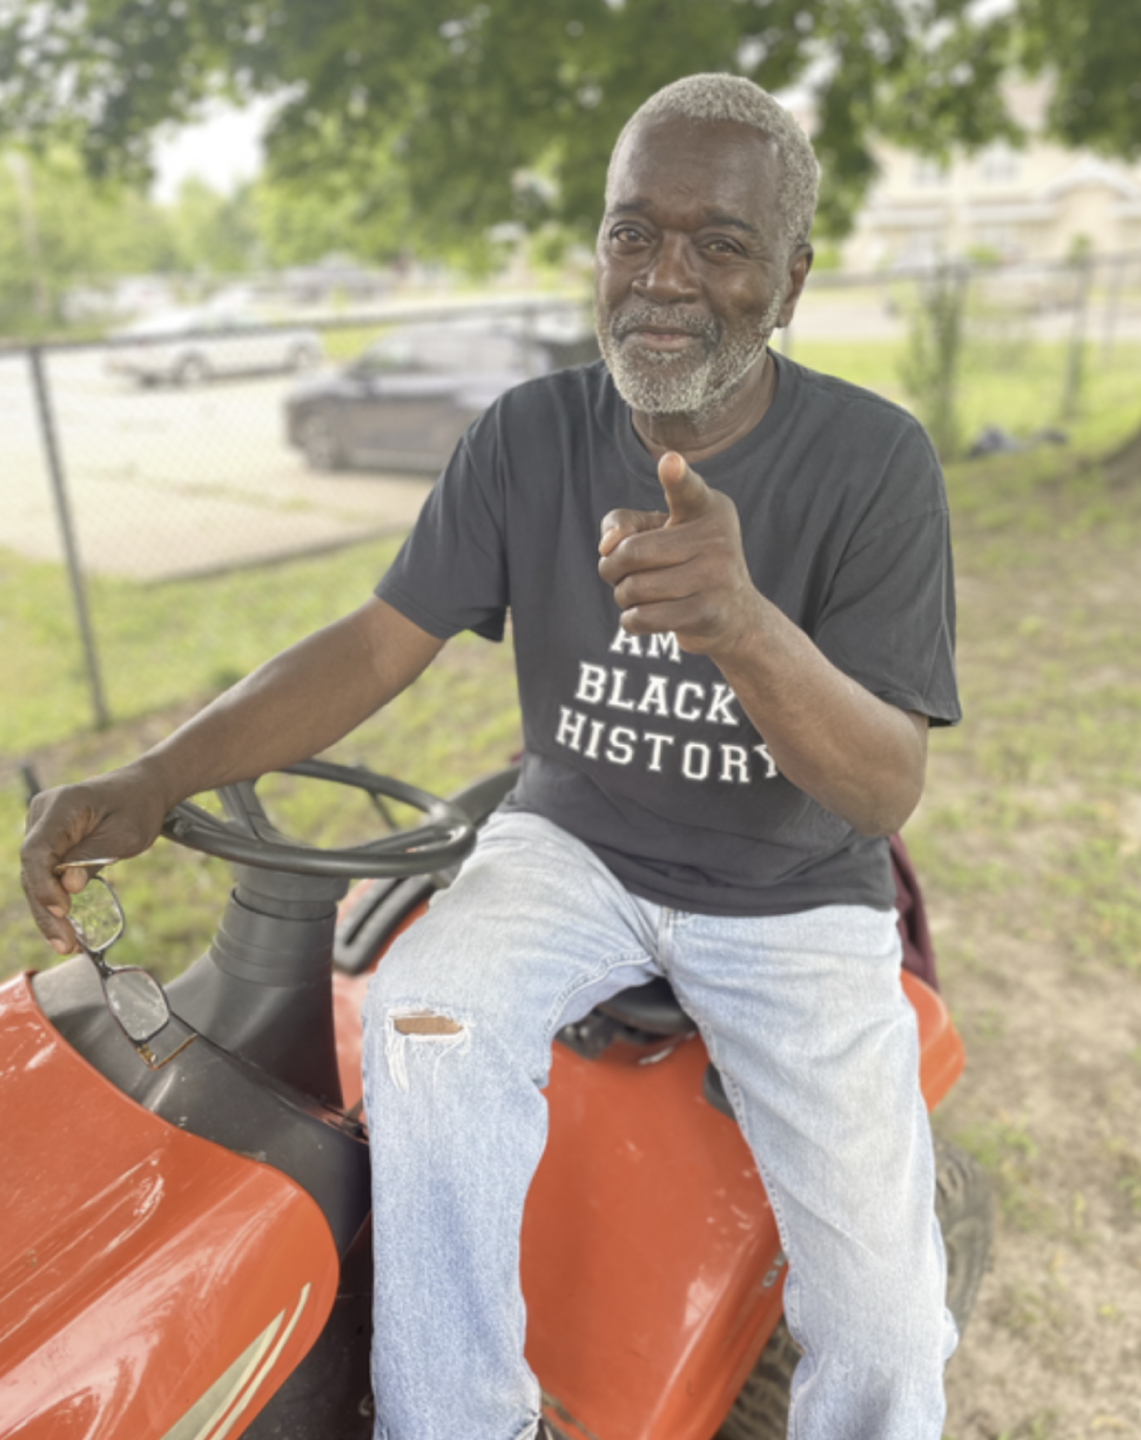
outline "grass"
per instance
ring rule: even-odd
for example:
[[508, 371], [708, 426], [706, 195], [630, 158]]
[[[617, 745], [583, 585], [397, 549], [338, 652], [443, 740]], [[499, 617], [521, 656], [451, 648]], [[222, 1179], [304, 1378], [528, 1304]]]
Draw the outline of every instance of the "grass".
[[[968, 443], [985, 427], [996, 426], [1023, 440], [1046, 428], [1062, 428], [1075, 448], [1094, 452], [1115, 443], [1130, 426], [1141, 420], [1141, 344], [1120, 342], [1108, 354], [1093, 340], [1085, 344], [1085, 377], [1080, 412], [1071, 420], [1062, 419], [1064, 373], [1068, 348], [1065, 342], [1036, 340], [1007, 332], [1006, 339], [978, 326], [968, 329], [959, 393], [961, 432]], [[900, 374], [902, 343], [891, 341], [823, 341], [793, 336], [792, 358], [812, 368], [849, 378], [911, 407]], [[1056, 464], [1058, 451], [1049, 449], [1039, 452], [1045, 465]]]
[[[943, 886], [963, 891], [1005, 888], [1025, 928], [1065, 933], [1076, 959], [1102, 956], [1141, 971], [1141, 816], [1135, 810], [1136, 777], [1141, 771], [1141, 672], [1136, 631], [1126, 620], [1135, 605], [1132, 578], [1141, 531], [1141, 486], [1110, 491], [1095, 466], [1081, 471], [1055, 455], [1037, 452], [977, 466], [949, 466], [948, 476], [961, 581], [960, 674], [969, 724], [932, 740], [936, 763], [947, 771], [948, 783], [935, 789], [909, 833], [925, 867], [938, 867]], [[1038, 900], [1020, 906], [1032, 887]]]
[[[364, 601], [394, 554], [398, 541], [388, 540], [317, 558], [244, 570], [206, 579], [147, 585], [95, 576], [87, 581], [87, 597], [108, 707], [115, 719], [128, 721], [193, 696], [221, 690], [271, 654]], [[14, 756], [49, 739], [63, 738], [84, 728], [92, 712], [65, 574], [58, 565], [28, 562], [10, 553], [0, 552], [0, 628], [7, 668], [6, 689], [11, 700], [0, 713], [0, 756]]]
[[1034, 1163], [1040, 1149], [1024, 1118], [1000, 1114], [995, 1118], [963, 1131], [956, 1136], [957, 1142], [983, 1165], [994, 1181], [1001, 1213], [1007, 1221], [1018, 1228], [1029, 1229], [1039, 1227], [1051, 1220], [1050, 1206], [1043, 1196], [1034, 1172]]
[[[932, 785], [907, 834], [918, 863], [949, 893], [1007, 895], [1013, 923], [1032, 933], [1063, 934], [1077, 964], [1106, 959], [1124, 968], [1141, 968], [1141, 812], [1134, 797], [1141, 768], [1141, 667], [1137, 663], [1133, 572], [1141, 534], [1141, 486], [1111, 491], [1096, 466], [1078, 460], [1122, 439], [1136, 423], [1141, 347], [1118, 346], [1113, 366], [1090, 365], [1084, 410], [1071, 445], [947, 467], [960, 581], [960, 669], [968, 725], [932, 738]], [[0, 911], [10, 938], [1, 973], [44, 963], [45, 951], [26, 916], [15, 878], [24, 800], [16, 762], [31, 756], [48, 784], [72, 780], [123, 762], [164, 733], [176, 719], [278, 649], [362, 602], [395, 550], [387, 540], [336, 553], [194, 581], [146, 586], [105, 579], [91, 581], [90, 603], [114, 726], [102, 734], [90, 733], [90, 709], [63, 576], [58, 568], [0, 554], [0, 608], [7, 697], [0, 724]], [[509, 651], [466, 637], [452, 644], [415, 689], [337, 748], [338, 752], [443, 793], [505, 760], [520, 742]], [[119, 871], [131, 927], [120, 956], [170, 973], [204, 944], [227, 884], [223, 866], [163, 845]], [[994, 367], [972, 369], [964, 397], [969, 413], [1050, 422], [1041, 400], [1049, 363], [1060, 376], [1060, 358], [1039, 346], [1025, 368], [997, 380]], [[806, 344], [795, 351], [802, 361], [891, 391], [898, 351], [885, 345]], [[284, 803], [291, 823], [307, 834], [323, 833], [337, 807], [296, 796]]]

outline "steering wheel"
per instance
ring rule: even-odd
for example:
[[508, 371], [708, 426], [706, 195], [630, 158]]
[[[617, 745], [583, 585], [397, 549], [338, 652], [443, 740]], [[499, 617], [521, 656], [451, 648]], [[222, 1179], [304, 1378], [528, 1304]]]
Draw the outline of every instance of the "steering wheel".
[[475, 828], [467, 814], [456, 805], [409, 784], [365, 769], [318, 760], [306, 760], [279, 772], [324, 780], [411, 805], [425, 814], [425, 822], [413, 828], [354, 846], [324, 849], [287, 837], [272, 824], [255, 792], [257, 781], [245, 781], [217, 790], [226, 816], [222, 819], [190, 801], [179, 802], [166, 816], [161, 832], [168, 838], [193, 849], [241, 864], [304, 875], [350, 878], [399, 877], [432, 872], [461, 861], [474, 845]]

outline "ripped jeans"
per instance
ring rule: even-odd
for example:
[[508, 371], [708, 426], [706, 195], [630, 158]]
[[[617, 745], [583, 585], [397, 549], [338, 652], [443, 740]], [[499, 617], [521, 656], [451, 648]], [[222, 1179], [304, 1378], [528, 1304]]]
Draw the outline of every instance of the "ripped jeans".
[[946, 1264], [934, 1210], [934, 1168], [929, 1126], [918, 1085], [917, 1023], [899, 985], [899, 941], [891, 913], [839, 905], [780, 917], [728, 918], [677, 912], [630, 895], [588, 848], [539, 816], [493, 816], [458, 879], [394, 945], [374, 976], [365, 1006], [365, 1094], [373, 1162], [375, 1276], [373, 1379], [377, 1410], [375, 1440], [527, 1440], [536, 1433], [541, 1391], [523, 1356], [525, 1312], [519, 1281], [519, 1236], [525, 1195], [546, 1141], [546, 1084], [553, 1036], [617, 990], [664, 974], [702, 1032], [766, 1184], [789, 1263], [785, 1317], [806, 1352], [794, 1376], [789, 1440], [940, 1440], [944, 1410], [942, 1372], [957, 1337], [943, 1302]]

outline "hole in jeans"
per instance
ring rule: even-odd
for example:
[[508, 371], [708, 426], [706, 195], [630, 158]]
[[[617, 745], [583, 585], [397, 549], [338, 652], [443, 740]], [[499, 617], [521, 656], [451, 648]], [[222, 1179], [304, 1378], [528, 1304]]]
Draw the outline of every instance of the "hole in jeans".
[[468, 1053], [471, 1042], [471, 1029], [452, 1019], [427, 1009], [390, 1010], [386, 1018], [386, 1050], [389, 1072], [397, 1090], [409, 1091], [409, 1051], [417, 1049], [434, 1057], [432, 1076], [434, 1081], [440, 1064], [449, 1057]]
[[394, 1028], [401, 1034], [427, 1036], [437, 1035], [450, 1036], [461, 1033], [463, 1027], [451, 1019], [425, 1011], [412, 1013], [393, 1017]]

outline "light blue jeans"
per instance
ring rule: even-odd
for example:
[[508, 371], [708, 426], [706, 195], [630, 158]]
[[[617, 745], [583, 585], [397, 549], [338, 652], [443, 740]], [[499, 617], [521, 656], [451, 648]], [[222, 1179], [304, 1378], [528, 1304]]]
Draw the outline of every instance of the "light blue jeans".
[[[617, 990], [664, 974], [702, 1033], [766, 1184], [789, 1264], [784, 1303], [789, 1328], [806, 1350], [793, 1382], [790, 1440], [940, 1440], [944, 1410], [942, 1373], [957, 1338], [944, 1304], [945, 1262], [934, 1210], [934, 1166], [928, 1119], [918, 1088], [917, 1021], [899, 986], [899, 943], [892, 914], [861, 907], [828, 907], [781, 917], [727, 918], [681, 913], [631, 896], [587, 847], [538, 816], [493, 816], [458, 879], [395, 945], [376, 972], [365, 1006], [364, 1079], [373, 1163], [375, 1275], [373, 1378], [377, 1407], [376, 1440], [525, 1440], [536, 1432], [541, 1391], [523, 1356], [525, 1316], [519, 1281], [519, 1235], [525, 1196], [546, 1141], [546, 1084], [554, 1035]], [[453, 1034], [403, 1034], [397, 1023], [427, 1013], [453, 1021]]]

